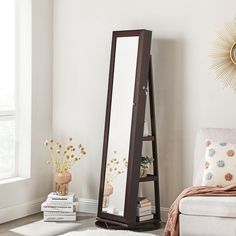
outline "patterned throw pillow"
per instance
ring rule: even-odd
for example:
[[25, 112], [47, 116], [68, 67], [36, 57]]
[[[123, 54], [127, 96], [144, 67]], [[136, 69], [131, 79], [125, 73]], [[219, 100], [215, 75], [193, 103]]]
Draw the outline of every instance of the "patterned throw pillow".
[[227, 143], [225, 142], [214, 142], [210, 140], [206, 140], [206, 144], [205, 161], [204, 171], [202, 183], [203, 186], [218, 186], [222, 187], [233, 184], [236, 184], [236, 144]]

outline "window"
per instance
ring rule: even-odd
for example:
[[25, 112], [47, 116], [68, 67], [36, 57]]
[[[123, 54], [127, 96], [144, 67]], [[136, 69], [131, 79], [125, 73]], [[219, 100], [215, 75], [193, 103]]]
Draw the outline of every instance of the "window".
[[0, 180], [18, 176], [25, 177], [29, 177], [30, 173], [31, 124], [31, 0], [0, 0]]
[[15, 0], [1, 0], [0, 3], [0, 66], [0, 132], [0, 179], [11, 177], [16, 175], [15, 144], [15, 81], [16, 75], [15, 77], [16, 49], [16, 40], [15, 7]]

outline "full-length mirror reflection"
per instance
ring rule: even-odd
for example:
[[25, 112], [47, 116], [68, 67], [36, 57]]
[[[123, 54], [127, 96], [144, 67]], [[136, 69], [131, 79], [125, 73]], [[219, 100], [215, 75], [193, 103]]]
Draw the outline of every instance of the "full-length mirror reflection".
[[105, 177], [102, 211], [115, 215], [124, 216], [124, 212], [126, 191], [127, 174], [129, 151], [130, 138], [131, 130], [133, 105], [136, 71], [139, 40], [139, 36], [130, 36], [128, 37], [116, 37], [116, 43], [114, 73], [113, 86], [112, 93], [111, 108], [107, 154]]

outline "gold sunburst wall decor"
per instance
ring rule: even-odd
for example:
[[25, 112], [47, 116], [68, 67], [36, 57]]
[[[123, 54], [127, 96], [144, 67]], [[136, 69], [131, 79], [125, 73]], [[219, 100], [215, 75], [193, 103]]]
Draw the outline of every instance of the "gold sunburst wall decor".
[[235, 93], [236, 91], [236, 17], [233, 21], [226, 24], [224, 29], [223, 31], [218, 33], [218, 36], [216, 40], [213, 44], [213, 49], [210, 55], [212, 58], [212, 66], [211, 68], [215, 71], [216, 75], [216, 79], [220, 80], [224, 83], [225, 87], [229, 87], [233, 89]]

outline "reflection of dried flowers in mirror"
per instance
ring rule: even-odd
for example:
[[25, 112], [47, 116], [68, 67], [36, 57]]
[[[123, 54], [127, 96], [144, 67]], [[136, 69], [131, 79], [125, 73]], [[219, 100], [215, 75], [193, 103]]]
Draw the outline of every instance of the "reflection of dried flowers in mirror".
[[121, 174], [126, 170], [128, 166], [128, 162], [126, 158], [122, 158], [124, 159], [121, 161], [117, 158], [117, 151], [113, 151], [113, 153], [112, 158], [107, 161], [106, 170], [106, 183], [112, 183], [117, 176]]
[[213, 61], [212, 66], [211, 68], [215, 71], [216, 75], [216, 79], [220, 80], [224, 83], [225, 87], [231, 87], [236, 93], [236, 17], [233, 21], [225, 25], [225, 30], [218, 34], [218, 37], [214, 44], [214, 47], [210, 55], [212, 57]]
[[50, 140], [45, 140], [44, 145], [48, 148], [50, 155], [51, 159], [46, 163], [51, 164], [52, 164], [54, 168], [57, 173], [62, 173], [70, 170], [73, 165], [78, 161], [79, 161], [86, 153], [85, 149], [80, 143], [77, 148], [76, 146], [72, 145], [72, 138], [69, 138], [69, 145], [63, 148], [63, 146], [58, 142], [52, 139]]

